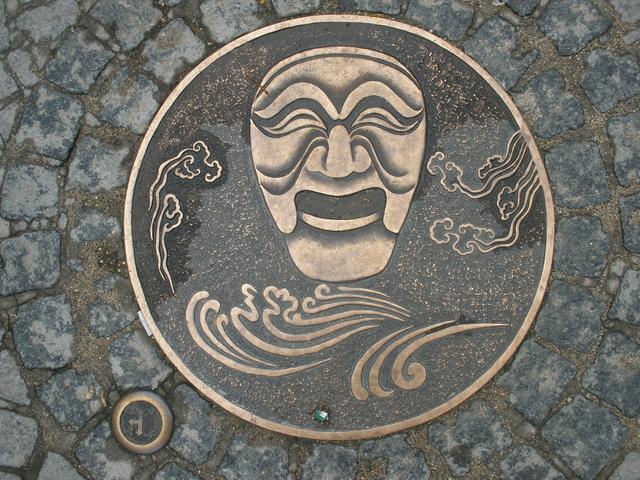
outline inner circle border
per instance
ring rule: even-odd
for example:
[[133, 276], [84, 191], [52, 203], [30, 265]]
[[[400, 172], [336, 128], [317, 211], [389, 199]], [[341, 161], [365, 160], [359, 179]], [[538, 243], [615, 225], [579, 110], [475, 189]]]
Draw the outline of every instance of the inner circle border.
[[[207, 397], [231, 413], [255, 425], [284, 434], [318, 440], [356, 440], [384, 436], [422, 424], [447, 412], [460, 404], [489, 382], [514, 354], [529, 330], [541, 305], [547, 286], [551, 271], [555, 233], [555, 217], [550, 185], [543, 161], [531, 134], [519, 110], [499, 83], [488, 72], [469, 56], [444, 40], [420, 28], [397, 21], [360, 15], [317, 15], [297, 18], [270, 25], [243, 35], [224, 46], [199, 63], [175, 88], [166, 99], [154, 117], [141, 143], [130, 174], [126, 195], [124, 217], [124, 237], [127, 266], [136, 299], [155, 340], [173, 365], [197, 388]], [[510, 111], [522, 132], [539, 172], [544, 195], [546, 215], [546, 240], [544, 264], [539, 284], [532, 304], [522, 325], [511, 343], [494, 364], [481, 376], [467, 388], [443, 404], [420, 415], [398, 422], [372, 428], [346, 431], [305, 429], [277, 423], [257, 416], [227, 400], [193, 374], [168, 344], [153, 320], [137, 273], [131, 227], [131, 212], [133, 193], [141, 164], [150, 141], [164, 116], [184, 89], [208, 66], [234, 49], [259, 37], [288, 28], [317, 23], [346, 23], [380, 25], [404, 31], [426, 39], [456, 56], [476, 71], [494, 90]]]

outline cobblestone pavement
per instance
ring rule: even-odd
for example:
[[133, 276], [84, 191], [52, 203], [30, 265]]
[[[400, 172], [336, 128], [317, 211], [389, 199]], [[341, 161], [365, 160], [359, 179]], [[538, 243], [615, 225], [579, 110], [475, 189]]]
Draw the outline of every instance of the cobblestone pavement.
[[[504, 478], [511, 479], [612, 478], [618, 480], [640, 478], [640, 0], [510, 0], [506, 2], [449, 0], [235, 0], [1, 0], [0, 5], [0, 315], [0, 479], [41, 479], [323, 479]], [[237, 35], [291, 15], [365, 11], [424, 27], [445, 38], [477, 59], [509, 90], [535, 134], [550, 175], [558, 214], [556, 253], [549, 292], [538, 319], [513, 361], [487, 386], [460, 407], [429, 424], [384, 439], [361, 442], [323, 443], [280, 436], [242, 422], [201, 398], [167, 362], [135, 319], [136, 307], [126, 272], [121, 225], [127, 175], [142, 134], [160, 103], [191, 66]], [[176, 414], [176, 431], [169, 445], [150, 457], [125, 454], [110, 435], [109, 412], [124, 390], [140, 387], [155, 389], [168, 400]]]

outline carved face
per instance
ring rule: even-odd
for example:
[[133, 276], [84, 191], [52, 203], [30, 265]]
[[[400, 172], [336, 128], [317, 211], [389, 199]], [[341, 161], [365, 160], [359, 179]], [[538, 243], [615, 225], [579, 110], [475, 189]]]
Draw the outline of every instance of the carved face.
[[297, 267], [310, 278], [325, 281], [345, 281], [361, 279], [381, 272], [389, 261], [399, 232], [406, 218], [417, 184], [425, 150], [426, 124], [424, 97], [417, 83], [408, 70], [392, 57], [365, 49], [344, 47], [309, 50], [288, 58], [274, 66], [264, 78], [252, 106], [250, 131], [253, 165], [267, 206], [279, 231], [283, 234], [290, 254]]

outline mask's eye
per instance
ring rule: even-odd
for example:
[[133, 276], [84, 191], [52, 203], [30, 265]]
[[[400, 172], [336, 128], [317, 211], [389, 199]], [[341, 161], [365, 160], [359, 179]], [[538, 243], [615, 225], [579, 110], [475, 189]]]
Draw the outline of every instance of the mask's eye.
[[324, 133], [326, 129], [324, 122], [313, 110], [305, 108], [298, 108], [288, 113], [276, 123], [268, 126], [269, 121], [265, 121], [259, 117], [254, 117], [254, 121], [259, 128], [267, 135], [275, 137], [281, 137], [303, 129], [312, 129], [319, 130]]
[[399, 114], [397, 115], [382, 107], [374, 107], [366, 109], [359, 113], [351, 125], [352, 132], [357, 129], [367, 127], [375, 127], [394, 134], [405, 134], [410, 132], [417, 127], [421, 119], [421, 113], [411, 118], [407, 118]]

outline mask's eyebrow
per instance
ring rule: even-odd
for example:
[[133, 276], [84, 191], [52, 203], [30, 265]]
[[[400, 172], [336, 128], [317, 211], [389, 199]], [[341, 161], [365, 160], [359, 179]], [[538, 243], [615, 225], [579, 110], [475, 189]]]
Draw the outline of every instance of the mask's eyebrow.
[[287, 87], [280, 93], [265, 107], [253, 113], [263, 119], [270, 119], [276, 115], [291, 103], [297, 100], [304, 99], [312, 100], [321, 105], [324, 110], [332, 119], [337, 120], [339, 115], [335, 107], [322, 89], [312, 83], [306, 82], [297, 82]]
[[407, 118], [412, 118], [420, 114], [424, 109], [423, 102], [421, 94], [417, 93], [419, 106], [417, 109], [413, 107], [397, 94], [387, 85], [378, 81], [368, 81], [361, 84], [351, 92], [345, 101], [341, 109], [340, 115], [340, 119], [346, 119], [357, 105], [362, 100], [368, 97], [379, 97], [386, 100], [397, 112]]

